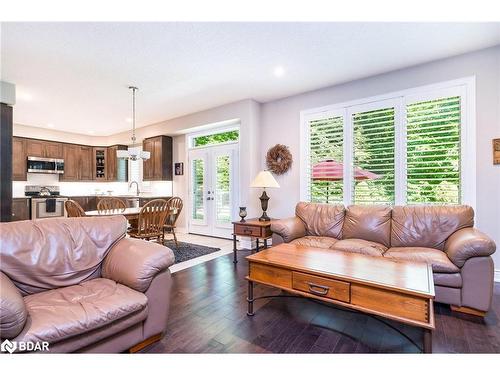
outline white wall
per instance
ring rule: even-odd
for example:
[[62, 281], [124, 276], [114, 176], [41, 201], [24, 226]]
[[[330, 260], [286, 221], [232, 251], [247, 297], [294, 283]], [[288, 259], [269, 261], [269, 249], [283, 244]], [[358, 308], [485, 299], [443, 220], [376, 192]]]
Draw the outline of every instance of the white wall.
[[[265, 166], [265, 152], [278, 142], [289, 146], [294, 158], [294, 163], [291, 169], [286, 175], [278, 177], [281, 188], [270, 192], [270, 213], [275, 216], [284, 217], [293, 215], [295, 203], [300, 199], [300, 183], [299, 136], [300, 110], [308, 109], [368, 97], [419, 86], [475, 75], [476, 79], [477, 169], [476, 225], [490, 236], [500, 245], [500, 166], [492, 165], [492, 138], [500, 138], [500, 46], [488, 49], [392, 72], [314, 91], [263, 104], [261, 108], [261, 143], [260, 152], [261, 167]], [[500, 268], [500, 249], [494, 256], [496, 268]]]

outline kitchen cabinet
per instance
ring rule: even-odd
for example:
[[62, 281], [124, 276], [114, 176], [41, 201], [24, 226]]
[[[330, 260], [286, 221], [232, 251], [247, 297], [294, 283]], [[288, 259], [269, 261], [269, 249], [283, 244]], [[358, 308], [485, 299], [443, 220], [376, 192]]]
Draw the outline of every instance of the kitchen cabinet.
[[84, 211], [89, 211], [96, 210], [97, 208], [97, 200], [96, 196], [73, 196], [67, 198], [75, 201], [82, 207]]
[[26, 143], [26, 139], [17, 137], [13, 137], [12, 144], [12, 181], [27, 181], [27, 166]]
[[26, 139], [26, 144], [27, 142], [26, 151], [27, 156], [60, 159], [63, 157], [63, 148], [61, 143], [57, 142], [46, 141], [31, 139]]
[[60, 181], [89, 181], [93, 180], [93, 148], [89, 146], [85, 146], [69, 144], [64, 144], [63, 149], [63, 156], [65, 164], [64, 169], [64, 173], [60, 177]]
[[150, 152], [150, 159], [143, 162], [143, 181], [172, 181], [173, 170], [172, 149], [172, 138], [168, 136], [160, 136], [143, 139], [143, 150]]
[[30, 199], [28, 198], [13, 198], [12, 201], [12, 216], [11, 221], [28, 220], [30, 219]]
[[108, 157], [107, 148], [93, 147], [93, 179], [97, 181], [101, 180], [102, 181], [107, 181]]
[[117, 150], [127, 150], [127, 146], [121, 145], [115, 145], [107, 148], [107, 180], [110, 181], [128, 182], [128, 161], [125, 159], [117, 158]]

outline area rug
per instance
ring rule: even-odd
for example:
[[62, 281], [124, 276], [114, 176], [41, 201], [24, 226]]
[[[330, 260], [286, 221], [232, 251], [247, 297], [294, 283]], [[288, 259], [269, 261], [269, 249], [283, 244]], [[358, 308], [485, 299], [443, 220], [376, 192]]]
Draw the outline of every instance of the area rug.
[[210, 247], [189, 243], [182, 242], [178, 242], [178, 248], [173, 240], [168, 240], [163, 243], [172, 250], [175, 256], [175, 264], [187, 261], [188, 260], [216, 252], [221, 250], [220, 248]]

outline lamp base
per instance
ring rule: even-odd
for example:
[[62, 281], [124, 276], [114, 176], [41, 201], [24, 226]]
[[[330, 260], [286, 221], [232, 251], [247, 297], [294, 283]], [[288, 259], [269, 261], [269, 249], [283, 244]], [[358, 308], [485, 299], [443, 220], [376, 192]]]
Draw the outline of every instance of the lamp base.
[[264, 212], [262, 214], [261, 218], [260, 216], [258, 220], [261, 221], [270, 221], [271, 219], [267, 214], [264, 210]]
[[262, 194], [259, 199], [261, 200], [261, 207], [263, 211], [262, 215], [259, 219], [259, 221], [268, 221], [272, 220], [268, 217], [266, 212], [267, 210], [269, 198], [266, 193], [265, 188]]

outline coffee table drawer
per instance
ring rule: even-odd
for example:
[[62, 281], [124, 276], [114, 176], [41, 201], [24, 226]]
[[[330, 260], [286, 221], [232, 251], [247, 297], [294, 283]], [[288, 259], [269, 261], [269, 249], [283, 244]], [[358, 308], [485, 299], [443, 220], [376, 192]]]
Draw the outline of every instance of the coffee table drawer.
[[294, 289], [309, 293], [313, 295], [337, 300], [349, 303], [350, 301], [350, 285], [349, 283], [337, 280], [325, 278], [298, 272], [293, 272], [292, 281], [293, 279], [293, 289]]
[[260, 237], [261, 235], [261, 228], [256, 226], [244, 225], [236, 225], [234, 229], [235, 233], [235, 234], [243, 236], [253, 236]]
[[351, 302], [353, 305], [363, 307], [382, 314], [386, 314], [427, 323], [429, 322], [429, 304], [428, 299], [416, 296], [399, 293], [395, 291], [384, 290], [373, 287], [362, 285], [352, 285], [351, 292]]
[[249, 271], [249, 276], [252, 280], [265, 283], [274, 285], [274, 286], [290, 288], [292, 287], [292, 271], [277, 267], [269, 266], [263, 264], [255, 263], [250, 263]]

